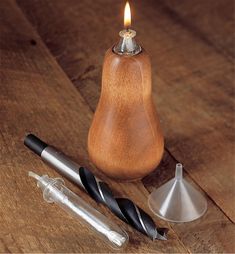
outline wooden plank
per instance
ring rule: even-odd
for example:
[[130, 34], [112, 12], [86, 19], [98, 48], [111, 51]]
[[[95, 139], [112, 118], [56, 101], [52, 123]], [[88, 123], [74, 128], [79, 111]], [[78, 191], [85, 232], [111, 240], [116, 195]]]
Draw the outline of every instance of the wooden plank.
[[[96, 170], [89, 162], [86, 150], [87, 131], [93, 114], [83, 99], [50, 54], [40, 38], [26, 19], [14, 1], [5, 0], [0, 2], [1, 19], [0, 26], [1, 33], [0, 48], [1, 61], [0, 74], [1, 79], [0, 94], [0, 175], [1, 180], [0, 193], [0, 220], [1, 227], [0, 234], [0, 252], [43, 252], [47, 253], [52, 252], [88, 252], [92, 253], [113, 251], [77, 221], [53, 205], [43, 202], [41, 190], [37, 189], [34, 181], [27, 176], [27, 172], [31, 170], [41, 174], [48, 174], [55, 177], [57, 174], [23, 146], [23, 138], [27, 132], [32, 132], [58, 147], [62, 149], [83, 165]], [[130, 242], [125, 252], [141, 253], [146, 252], [187, 252], [172, 229], [169, 233], [169, 241], [152, 241], [145, 237], [117, 219], [105, 208], [100, 206], [99, 210], [127, 230], [130, 236]], [[148, 193], [141, 182], [133, 183], [117, 183], [105, 178], [115, 192], [122, 196], [129, 196], [141, 207], [149, 213], [146, 202]], [[66, 185], [92, 205], [97, 207], [94, 201], [86, 194], [67, 181]], [[168, 223], [156, 220], [160, 226], [169, 226]]]
[[180, 1], [174, 0], [167, 0], [161, 2], [164, 6], [165, 10], [173, 17], [183, 24], [183, 26], [192, 32], [197, 34], [205, 43], [213, 47], [216, 51], [220, 52], [230, 60], [234, 60], [235, 54], [235, 47], [234, 42], [235, 38], [234, 27], [234, 16], [235, 6], [233, 0], [216, 1], [210, 0], [204, 0], [190, 1], [184, 0]]
[[[138, 32], [138, 38], [149, 52], [152, 59], [154, 100], [157, 104], [162, 121], [166, 139], [166, 145], [173, 155], [184, 164], [190, 175], [226, 214], [229, 218], [235, 221], [234, 200], [235, 191], [234, 186], [234, 127], [234, 90], [233, 86], [234, 80], [233, 64], [228, 56], [231, 49], [225, 55], [222, 51], [223, 46], [217, 51], [214, 45], [220, 44], [211, 44], [190, 28], [186, 21], [182, 22], [180, 18], [174, 16], [162, 1], [136, 1], [133, 5], [134, 21], [134, 26]], [[117, 40], [117, 33], [122, 25], [121, 21], [122, 11], [122, 1], [116, 1], [111, 5], [108, 0], [90, 1], [71, 1], [69, 6], [66, 1], [61, 0], [52, 5], [50, 1], [17, 1], [37, 30], [59, 63], [94, 111], [99, 97], [101, 68], [104, 51]], [[229, 6], [223, 5], [225, 13], [230, 13]], [[206, 15], [211, 11], [208, 7], [201, 15]], [[209, 36], [212, 41], [212, 30]], [[226, 31], [232, 29], [229, 25]], [[220, 8], [219, 4], [213, 8]]]
[[[194, 252], [208, 252], [210, 251], [219, 252], [232, 250], [233, 248], [230, 238], [224, 238], [223, 235], [233, 235], [234, 229], [232, 224], [220, 211], [214, 204], [212, 201], [209, 201], [209, 211], [204, 219], [188, 224], [182, 224], [179, 226], [174, 225], [173, 228], [178, 234], [183, 243], [187, 244], [187, 248]], [[160, 181], [157, 182], [155, 177], [152, 178], [153, 182], [156, 181], [156, 185], [166, 179], [161, 176], [168, 176], [168, 178], [172, 176], [172, 174], [169, 174], [169, 169], [173, 169], [173, 163], [171, 158], [171, 164], [167, 163], [167, 167], [160, 167], [163, 174], [158, 175]], [[97, 86], [93, 80], [95, 75], [91, 72], [95, 69], [94, 67], [90, 68], [91, 73], [89, 75], [89, 70], [85, 71], [85, 78], [84, 83], [87, 82], [95, 87]], [[65, 61], [67, 56], [68, 61], [67, 65], [62, 65], [64, 69], [68, 68], [66, 73], [70, 74], [74, 72], [73, 67], [69, 62], [70, 56], [61, 54], [62, 60], [61, 65]], [[91, 93], [84, 96], [91, 102], [94, 91], [86, 87], [83, 91], [89, 90], [87, 91]], [[75, 83], [79, 80], [79, 85], [83, 84], [83, 80], [82, 75], [77, 75], [81, 78], [72, 78]], [[224, 227], [226, 233], [221, 235], [220, 230], [221, 225], [225, 225]], [[55, 24], [49, 22], [48, 24], [51, 32], [53, 32], [53, 25]], [[147, 186], [149, 186], [150, 191], [152, 186], [149, 182], [144, 181]], [[83, 68], [83, 62], [87, 59], [82, 59], [82, 64], [81, 68]], [[76, 68], [77, 61], [73, 61], [74, 64]], [[53, 37], [53, 33], [51, 34], [47, 31], [48, 34]], [[211, 234], [212, 230], [217, 233]], [[55, 39], [56, 43], [60, 43], [60, 40], [56, 41]], [[55, 47], [56, 50], [61, 50], [57, 47]], [[39, 8], [42, 11], [46, 11], [42, 9], [44, 8]], [[63, 30], [63, 24], [60, 24], [62, 28]], [[60, 39], [57, 36], [56, 39]], [[75, 36], [74, 41], [77, 37]], [[65, 24], [69, 27], [67, 23]], [[50, 49], [53, 50], [53, 47]], [[76, 70], [79, 71], [79, 68]], [[71, 73], [68, 71], [71, 70]]]

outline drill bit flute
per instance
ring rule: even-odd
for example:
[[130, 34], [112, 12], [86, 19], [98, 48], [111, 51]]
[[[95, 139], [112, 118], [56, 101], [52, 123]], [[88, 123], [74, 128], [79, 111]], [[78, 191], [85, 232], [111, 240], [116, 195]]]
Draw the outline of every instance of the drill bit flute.
[[109, 187], [106, 183], [101, 181], [94, 176], [87, 168], [81, 167], [70, 159], [70, 158], [55, 148], [47, 144], [32, 134], [30, 134], [24, 139], [24, 144], [30, 149], [38, 155], [41, 156], [42, 160], [55, 169], [59, 173], [63, 175], [71, 181], [80, 187], [86, 190], [91, 197], [97, 202], [105, 205], [118, 217], [125, 222], [129, 224], [136, 229], [142, 233], [146, 235], [152, 239], [166, 240], [166, 234], [168, 230], [165, 228], [157, 228], [152, 218], [130, 200], [126, 198], [115, 198], [112, 193]]

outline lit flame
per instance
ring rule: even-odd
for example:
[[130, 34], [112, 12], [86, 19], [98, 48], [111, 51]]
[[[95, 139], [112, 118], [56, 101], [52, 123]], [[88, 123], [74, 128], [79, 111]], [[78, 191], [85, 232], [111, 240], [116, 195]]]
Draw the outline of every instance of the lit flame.
[[130, 7], [129, 2], [126, 2], [124, 13], [124, 27], [128, 29], [131, 25], [131, 11]]

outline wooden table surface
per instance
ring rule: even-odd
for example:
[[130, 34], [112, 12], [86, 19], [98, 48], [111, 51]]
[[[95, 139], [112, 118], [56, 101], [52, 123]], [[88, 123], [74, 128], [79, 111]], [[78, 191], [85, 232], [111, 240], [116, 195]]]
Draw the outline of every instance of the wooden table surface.
[[[102, 62], [105, 51], [118, 40], [118, 32], [121, 28], [124, 1], [116, 0], [0, 0], [0, 56], [1, 60], [0, 75], [0, 209], [0, 252], [6, 253], [27, 252], [70, 252], [113, 252], [108, 247], [77, 221], [56, 207], [43, 201], [41, 191], [37, 189], [34, 181], [26, 175], [29, 170], [54, 177], [58, 175], [22, 145], [25, 133], [32, 132], [70, 155], [78, 162], [98, 174], [97, 170], [89, 161], [87, 150], [87, 134], [100, 92]], [[201, 218], [191, 223], [173, 224], [153, 217], [157, 225], [170, 228], [168, 241], [152, 241], [117, 219], [104, 206], [99, 206], [86, 194], [66, 180], [66, 185], [128, 232], [130, 237], [130, 243], [123, 252], [138, 253], [170, 253], [174, 252], [191, 253], [230, 253], [235, 252], [235, 178], [234, 142], [235, 138], [234, 117], [234, 22], [234, 0], [228, 0], [144, 0], [136, 0], [131, 2], [133, 14], [133, 26], [138, 32], [138, 39], [151, 56], [153, 72], [153, 97], [160, 116], [165, 138], [165, 153], [161, 165], [150, 175], [141, 181], [130, 183], [118, 183], [100, 175], [104, 180], [108, 182], [117, 195], [130, 198], [146, 211], [151, 214], [147, 205], [147, 197], [151, 191], [173, 177], [175, 164], [178, 160], [185, 165], [185, 177], [197, 188], [205, 194], [208, 202], [208, 212]]]

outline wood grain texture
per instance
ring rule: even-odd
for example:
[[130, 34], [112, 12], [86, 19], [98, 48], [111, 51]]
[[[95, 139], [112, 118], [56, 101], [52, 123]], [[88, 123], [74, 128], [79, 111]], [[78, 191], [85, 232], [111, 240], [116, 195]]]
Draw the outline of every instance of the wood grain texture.
[[164, 148], [164, 143], [159, 121], [152, 99], [151, 68], [150, 60], [148, 55], [143, 48], [142, 52], [134, 56], [121, 56], [113, 52], [111, 47], [105, 54], [102, 75], [102, 87], [100, 99], [89, 131], [88, 140], [88, 151], [91, 161], [102, 171], [109, 176], [121, 180], [133, 180], [140, 179], [152, 172], [159, 164], [163, 154]]
[[[27, 253], [39, 252], [52, 253], [70, 253], [87, 252], [91, 253], [104, 252], [111, 252], [107, 245], [94, 236], [89, 230], [80, 223], [52, 204], [43, 201], [41, 190], [37, 189], [35, 181], [27, 176], [27, 172], [31, 170], [40, 174], [48, 174], [53, 177], [58, 176], [56, 172], [49, 168], [36, 156], [24, 147], [23, 140], [27, 132], [33, 132], [44, 140], [61, 149], [75, 160], [97, 172], [93, 165], [89, 162], [86, 147], [87, 136], [92, 116], [92, 113], [81, 96], [52, 57], [40, 38], [26, 19], [14, 1], [4, 0], [0, 2], [1, 19], [0, 26], [1, 33], [0, 48], [1, 61], [0, 74], [1, 81], [0, 94], [0, 175], [1, 182], [0, 187], [0, 252]], [[137, 253], [150, 252], [187, 252], [172, 229], [169, 233], [170, 241], [157, 241], [153, 242], [144, 236], [114, 217], [106, 208], [99, 206], [99, 210], [127, 230], [130, 236], [130, 243], [125, 251]], [[146, 203], [148, 193], [141, 182], [124, 184], [114, 182], [99, 175], [109, 183], [115, 194], [132, 198], [140, 207], [149, 212]], [[83, 192], [67, 181], [66, 185], [96, 208], [97, 204]], [[159, 225], [169, 227], [168, 223], [155, 220]]]
[[166, 10], [172, 18], [176, 19], [190, 32], [195, 34], [202, 40], [216, 51], [219, 53], [224, 55], [228, 60], [233, 61], [235, 56], [235, 47], [234, 42], [235, 38], [234, 25], [234, 18], [235, 4], [233, 0], [226, 0], [222, 1], [218, 0], [217, 1], [209, 0], [203, 1], [205, 0], [190, 1], [184, 0], [180, 1], [174, 0], [168, 0], [161, 3], [165, 4]]
[[[136, 1], [132, 4], [134, 19], [133, 27], [137, 29], [137, 38], [148, 51], [152, 59], [153, 75], [153, 91], [154, 99], [158, 109], [166, 139], [166, 146], [176, 158], [184, 164], [190, 175], [227, 215], [231, 220], [235, 221], [234, 181], [234, 139], [234, 74], [232, 60], [232, 46], [230, 35], [235, 34], [230, 23], [234, 24], [231, 1], [227, 4], [214, 4], [210, 1], [202, 1], [198, 4], [194, 1], [176, 8], [176, 1], [171, 8], [171, 1], [150, 1]], [[92, 109], [95, 109], [99, 97], [101, 66], [104, 51], [113, 44], [122, 25], [122, 1], [116, 1], [111, 4], [108, 0], [90, 1], [70, 1], [68, 6], [67, 1], [60, 0], [52, 5], [49, 1], [37, 2], [39, 1], [17, 1], [30, 20], [34, 24], [50, 50]], [[211, 19], [216, 16], [216, 24], [220, 24], [221, 28], [215, 29]], [[194, 13], [198, 15], [194, 20], [188, 16]], [[207, 16], [208, 12], [211, 18], [209, 23]], [[187, 17], [182, 13], [188, 13]], [[210, 13], [212, 7], [214, 12]], [[215, 12], [221, 13], [217, 16]]]

